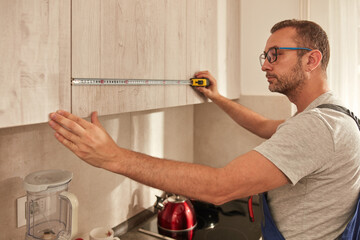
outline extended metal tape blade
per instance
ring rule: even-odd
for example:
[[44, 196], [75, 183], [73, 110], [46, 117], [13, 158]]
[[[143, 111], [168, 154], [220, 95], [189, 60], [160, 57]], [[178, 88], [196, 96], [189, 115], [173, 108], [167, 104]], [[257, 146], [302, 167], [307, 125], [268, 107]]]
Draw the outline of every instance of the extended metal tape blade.
[[72, 85], [126, 85], [178, 85], [190, 85], [192, 81], [186, 80], [169, 80], [149, 79], [150, 80], [144, 79], [109, 79], [87, 78], [74, 78], [72, 81]]

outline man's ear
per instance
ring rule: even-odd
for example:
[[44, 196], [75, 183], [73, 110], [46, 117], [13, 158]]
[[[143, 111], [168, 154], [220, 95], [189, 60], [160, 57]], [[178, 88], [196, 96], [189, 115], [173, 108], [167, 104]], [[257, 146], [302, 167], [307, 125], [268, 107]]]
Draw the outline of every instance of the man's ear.
[[313, 50], [307, 54], [306, 70], [306, 71], [310, 72], [317, 68], [320, 64], [322, 59], [322, 55], [320, 51], [318, 50]]

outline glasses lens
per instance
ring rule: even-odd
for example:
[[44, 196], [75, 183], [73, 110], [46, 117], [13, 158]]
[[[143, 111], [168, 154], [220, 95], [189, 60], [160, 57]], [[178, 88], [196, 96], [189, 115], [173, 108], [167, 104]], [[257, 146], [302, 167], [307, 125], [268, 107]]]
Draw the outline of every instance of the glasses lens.
[[259, 57], [260, 63], [262, 67], [263, 65], [264, 64], [266, 59], [267, 59], [269, 63], [272, 63], [276, 61], [277, 59], [277, 49], [275, 48], [270, 48], [266, 53], [262, 53]]
[[263, 65], [265, 61], [265, 53], [261, 53], [263, 54], [260, 54], [259, 59], [261, 67], [262, 65], [263, 67]]
[[270, 64], [271, 63], [272, 63], [276, 61], [277, 59], [277, 49], [275, 48], [270, 48], [267, 53], [267, 56], [266, 57]]

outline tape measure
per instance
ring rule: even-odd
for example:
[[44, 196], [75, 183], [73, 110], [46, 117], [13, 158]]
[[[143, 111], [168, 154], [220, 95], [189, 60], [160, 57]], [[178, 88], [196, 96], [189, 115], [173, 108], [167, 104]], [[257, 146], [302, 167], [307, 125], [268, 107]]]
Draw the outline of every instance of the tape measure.
[[154, 79], [150, 80], [142, 79], [110, 79], [90, 78], [74, 78], [72, 81], [72, 85], [126, 85], [180, 85], [187, 85], [199, 87], [206, 87], [210, 85], [210, 82], [208, 78], [192, 78], [189, 80], [164, 80]]

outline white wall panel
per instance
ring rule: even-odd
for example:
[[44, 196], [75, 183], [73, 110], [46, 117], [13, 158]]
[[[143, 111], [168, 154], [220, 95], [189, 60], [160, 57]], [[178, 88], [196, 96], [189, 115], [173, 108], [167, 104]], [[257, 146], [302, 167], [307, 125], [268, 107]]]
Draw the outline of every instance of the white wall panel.
[[241, 95], [269, 95], [274, 94], [268, 91], [268, 85], [264, 74], [261, 70], [258, 58], [263, 51], [267, 40], [270, 35], [270, 28], [276, 23], [285, 19], [300, 18], [300, 6], [301, 0], [275, 0], [271, 1], [265, 0], [245, 0], [241, 2], [241, 28], [240, 32], [241, 40]]

